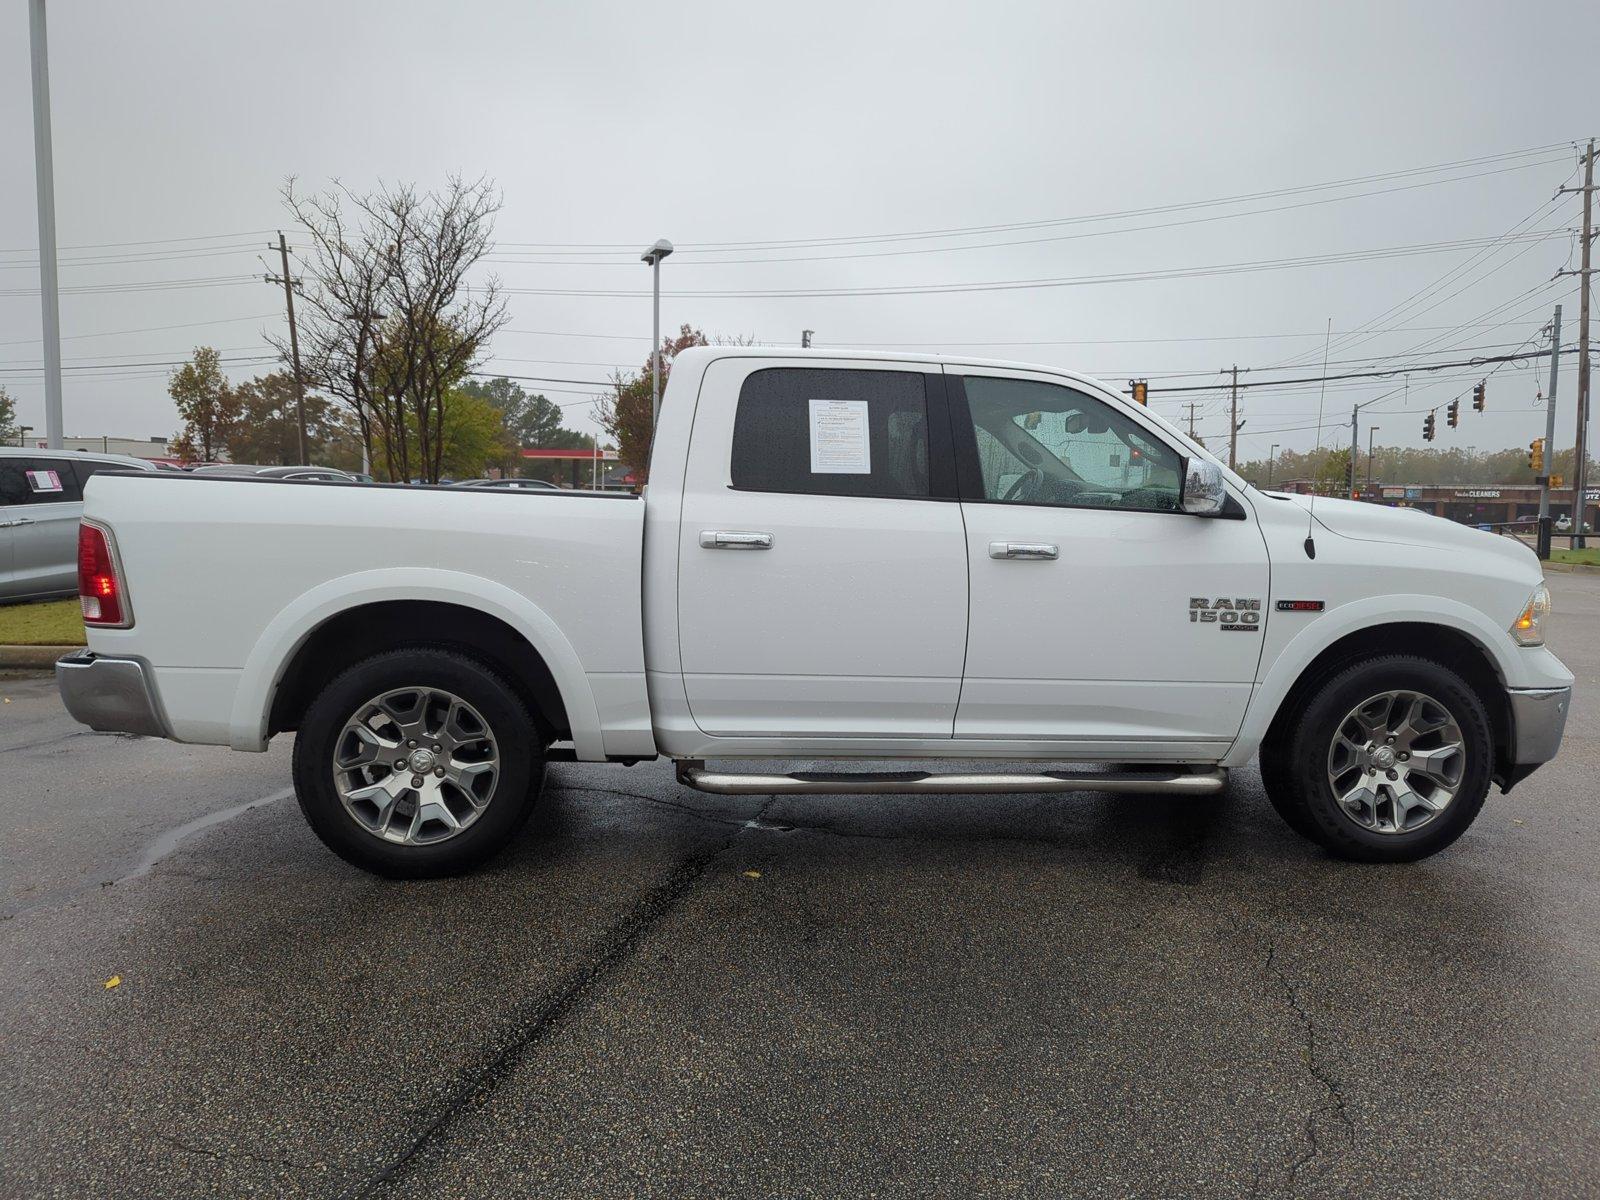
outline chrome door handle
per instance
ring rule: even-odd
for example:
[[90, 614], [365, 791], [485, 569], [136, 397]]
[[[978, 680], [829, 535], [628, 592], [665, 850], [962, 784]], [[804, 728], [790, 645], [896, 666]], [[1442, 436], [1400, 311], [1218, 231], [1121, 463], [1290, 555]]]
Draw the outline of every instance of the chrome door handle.
[[15, 520], [0, 522], [0, 528], [21, 526], [34, 524], [33, 519], [27, 518], [21, 518]]
[[989, 544], [989, 556], [993, 559], [1052, 560], [1058, 559], [1059, 550], [1056, 544], [1027, 542], [997, 542]]
[[766, 550], [771, 549], [773, 540], [771, 533], [759, 532], [727, 531], [701, 530], [699, 537], [700, 547], [711, 549]]

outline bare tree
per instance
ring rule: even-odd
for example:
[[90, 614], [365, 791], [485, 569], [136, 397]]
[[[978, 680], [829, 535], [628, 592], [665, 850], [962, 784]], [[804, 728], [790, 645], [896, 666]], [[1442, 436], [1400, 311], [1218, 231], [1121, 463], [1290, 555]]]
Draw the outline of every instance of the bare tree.
[[452, 178], [442, 192], [421, 193], [411, 185], [389, 187], [361, 196], [337, 183], [329, 192], [308, 196], [297, 191], [292, 179], [284, 186], [284, 203], [311, 239], [302, 288], [304, 314], [300, 326], [304, 370], [320, 387], [354, 410], [370, 458], [380, 449], [388, 478], [437, 480], [441, 472], [445, 411], [452, 388], [465, 378], [507, 316], [499, 281], [492, 276], [470, 285], [466, 277], [490, 249], [500, 198], [490, 183]]

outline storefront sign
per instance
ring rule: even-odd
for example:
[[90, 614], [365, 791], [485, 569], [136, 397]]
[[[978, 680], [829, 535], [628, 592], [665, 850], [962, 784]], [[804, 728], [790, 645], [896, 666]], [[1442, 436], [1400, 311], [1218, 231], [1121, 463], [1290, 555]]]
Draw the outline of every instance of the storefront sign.
[[1459, 498], [1482, 499], [1498, 499], [1502, 495], [1498, 489], [1459, 489], [1456, 494]]

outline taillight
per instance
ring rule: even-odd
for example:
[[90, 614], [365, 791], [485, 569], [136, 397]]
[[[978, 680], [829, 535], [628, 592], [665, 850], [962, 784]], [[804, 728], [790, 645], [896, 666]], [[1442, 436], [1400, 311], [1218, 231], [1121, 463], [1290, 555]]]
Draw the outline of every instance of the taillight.
[[131, 616], [107, 531], [99, 525], [84, 521], [80, 523], [78, 547], [78, 584], [84, 624], [106, 627], [126, 627], [131, 625]]

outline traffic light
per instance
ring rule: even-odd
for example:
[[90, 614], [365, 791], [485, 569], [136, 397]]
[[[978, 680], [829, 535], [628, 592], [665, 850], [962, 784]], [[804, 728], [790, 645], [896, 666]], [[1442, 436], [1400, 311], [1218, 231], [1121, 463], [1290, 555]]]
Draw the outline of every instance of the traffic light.
[[1529, 443], [1528, 465], [1536, 477], [1543, 475], [1545, 466], [1544, 453], [1545, 442], [1543, 438], [1537, 438]]
[[1450, 402], [1447, 407], [1447, 423], [1452, 428], [1457, 427], [1459, 420], [1459, 399], [1455, 399]]
[[1434, 412], [1431, 411], [1425, 416], [1423, 428], [1423, 435], [1425, 440], [1430, 442], [1435, 439], [1435, 432], [1436, 418]]
[[1143, 405], [1148, 405], [1148, 384], [1146, 379], [1129, 380], [1129, 386], [1134, 402]]
[[1481, 412], [1485, 411], [1486, 381], [1481, 381], [1473, 388], [1473, 405], [1474, 411]]

